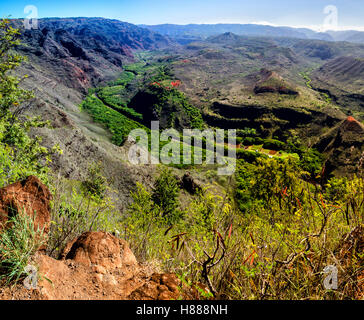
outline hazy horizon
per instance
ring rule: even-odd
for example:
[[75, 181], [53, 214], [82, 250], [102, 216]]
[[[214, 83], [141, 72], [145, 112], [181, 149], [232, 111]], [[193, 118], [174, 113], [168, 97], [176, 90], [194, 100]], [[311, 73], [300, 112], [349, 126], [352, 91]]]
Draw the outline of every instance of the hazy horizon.
[[[100, 17], [120, 20], [139, 25], [176, 24], [180, 25], [195, 24], [256, 24], [276, 26], [283, 26], [297, 28], [307, 28], [318, 31], [335, 30], [364, 30], [363, 15], [364, 17], [364, 3], [359, 0], [312, 0], [298, 1], [280, 0], [276, 1], [262, 0], [255, 2], [244, 0], [227, 0], [223, 2], [219, 0], [200, 1], [186, 0], [182, 2], [161, 0], [150, 1], [146, 0], [122, 1], [113, 0], [106, 3], [94, 0], [86, 1], [73, 1], [69, 0], [48, 2], [44, 0], [31, 1], [27, 0], [14, 2], [10, 0], [0, 0], [0, 16], [5, 17], [9, 15], [13, 18], [25, 18], [36, 14], [38, 18], [57, 17], [61, 18], [72, 17]], [[36, 8], [36, 12], [23, 10], [30, 5]]]

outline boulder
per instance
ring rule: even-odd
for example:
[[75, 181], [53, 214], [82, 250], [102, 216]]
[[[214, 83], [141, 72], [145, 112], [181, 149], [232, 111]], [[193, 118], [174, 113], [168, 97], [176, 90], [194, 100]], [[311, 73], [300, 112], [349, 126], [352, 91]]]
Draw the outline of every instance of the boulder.
[[50, 206], [51, 194], [48, 188], [35, 176], [30, 176], [22, 181], [20, 181], [6, 187], [0, 189], [0, 231], [8, 220], [8, 219], [18, 214], [22, 214], [24, 213], [30, 216], [34, 219], [34, 226], [36, 231], [38, 229], [43, 230], [44, 234], [48, 234], [50, 225]]
[[114, 271], [112, 270], [128, 267], [136, 267], [138, 264], [134, 255], [125, 241], [115, 237], [109, 233], [103, 232], [86, 232], [76, 239], [70, 247], [69, 252], [64, 255], [66, 260], [73, 260], [76, 262], [89, 266], [100, 266], [109, 271]]

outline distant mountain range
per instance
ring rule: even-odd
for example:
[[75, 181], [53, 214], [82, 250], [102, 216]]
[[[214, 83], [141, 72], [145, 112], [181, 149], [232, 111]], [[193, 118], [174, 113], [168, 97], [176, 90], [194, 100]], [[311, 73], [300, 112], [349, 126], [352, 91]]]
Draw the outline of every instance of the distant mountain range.
[[356, 43], [364, 43], [364, 32], [356, 31], [335, 31], [319, 32], [306, 28], [278, 27], [266, 25], [250, 24], [192, 24], [186, 25], [162, 24], [160, 25], [139, 25], [142, 27], [172, 38], [183, 44], [184, 44], [192, 40], [201, 40], [216, 35], [228, 32], [231, 32], [238, 35], [253, 36], [280, 37], [284, 37], [304, 39], [311, 39], [329, 41], [346, 41]]

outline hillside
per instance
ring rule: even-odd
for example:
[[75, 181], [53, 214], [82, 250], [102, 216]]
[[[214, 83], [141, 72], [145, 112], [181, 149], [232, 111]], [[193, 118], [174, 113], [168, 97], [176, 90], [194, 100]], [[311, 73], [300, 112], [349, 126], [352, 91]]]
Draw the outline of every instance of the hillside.
[[362, 110], [364, 98], [363, 93], [363, 68], [364, 66], [362, 57], [348, 56], [341, 56], [331, 60], [314, 71], [312, 75], [312, 85], [317, 88], [317, 89], [327, 93], [336, 103], [347, 109], [354, 115], [360, 119], [363, 119], [363, 114]]
[[364, 125], [356, 120], [352, 117], [348, 117], [346, 120], [340, 123], [327, 133], [322, 136], [315, 147], [325, 155], [327, 159], [325, 165], [325, 169], [328, 172], [333, 172], [336, 176], [341, 176], [345, 174], [345, 169], [354, 172], [363, 160], [364, 150]]

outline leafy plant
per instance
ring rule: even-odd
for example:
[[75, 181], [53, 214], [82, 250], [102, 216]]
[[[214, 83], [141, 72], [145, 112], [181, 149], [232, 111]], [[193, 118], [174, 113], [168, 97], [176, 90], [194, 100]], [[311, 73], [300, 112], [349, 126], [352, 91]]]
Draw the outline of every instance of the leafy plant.
[[[51, 223], [47, 246], [47, 253], [54, 258], [59, 258], [68, 242], [76, 238], [85, 232], [92, 231], [106, 231], [113, 232], [117, 223], [118, 215], [115, 211], [113, 202], [109, 194], [109, 188], [106, 188], [102, 194], [102, 198], [98, 195], [88, 192], [82, 192], [83, 188], [81, 183], [72, 182], [59, 178], [52, 182], [52, 187], [54, 190], [54, 196], [52, 201], [51, 218]], [[92, 188], [90, 192], [95, 192]], [[95, 190], [100, 191], [100, 189]]]

